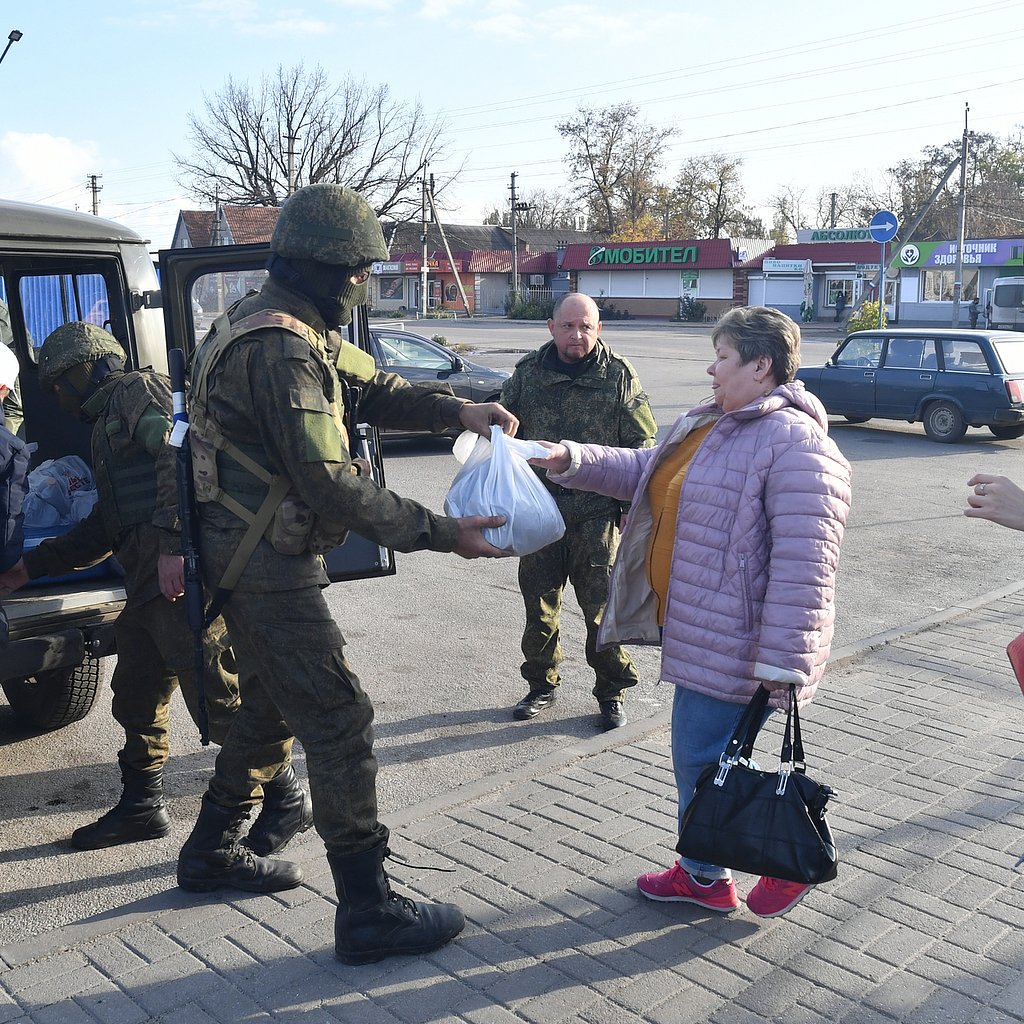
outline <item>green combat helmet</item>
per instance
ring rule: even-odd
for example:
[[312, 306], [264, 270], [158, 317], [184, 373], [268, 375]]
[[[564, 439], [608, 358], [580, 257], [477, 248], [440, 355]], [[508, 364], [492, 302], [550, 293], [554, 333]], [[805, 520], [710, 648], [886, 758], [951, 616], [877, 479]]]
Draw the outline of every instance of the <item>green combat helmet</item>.
[[270, 249], [279, 255], [293, 259], [309, 259], [324, 263], [356, 268], [388, 259], [388, 252], [378, 218], [366, 200], [353, 190], [337, 184], [321, 183], [303, 187], [294, 193], [283, 205], [271, 238]]
[[106, 356], [113, 356], [125, 361], [126, 356], [122, 347], [110, 333], [93, 324], [80, 321], [64, 323], [48, 335], [38, 353], [38, 369], [40, 385], [48, 389], [69, 370], [78, 365], [94, 361]]

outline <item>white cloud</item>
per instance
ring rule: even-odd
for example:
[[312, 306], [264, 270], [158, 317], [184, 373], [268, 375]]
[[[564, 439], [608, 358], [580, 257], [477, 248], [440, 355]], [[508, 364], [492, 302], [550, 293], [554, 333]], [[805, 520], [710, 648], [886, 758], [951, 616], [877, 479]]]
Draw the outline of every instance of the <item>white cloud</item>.
[[87, 206], [86, 175], [99, 172], [101, 167], [99, 146], [91, 141], [79, 142], [42, 133], [25, 133], [10, 131], [0, 136], [0, 190], [6, 198], [67, 207]]
[[440, 20], [449, 18], [458, 10], [467, 6], [469, 0], [422, 0], [419, 16], [428, 20]]

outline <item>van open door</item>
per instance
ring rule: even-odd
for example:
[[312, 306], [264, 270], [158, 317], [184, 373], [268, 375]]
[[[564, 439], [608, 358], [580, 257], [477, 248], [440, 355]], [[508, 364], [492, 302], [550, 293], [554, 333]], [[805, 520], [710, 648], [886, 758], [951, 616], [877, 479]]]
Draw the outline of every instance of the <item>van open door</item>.
[[[260, 288], [266, 277], [265, 265], [270, 252], [268, 244], [262, 244], [161, 250], [159, 256], [161, 291], [168, 347], [181, 347], [188, 358], [218, 316], [233, 303], [250, 291]], [[324, 557], [331, 582], [391, 575], [395, 572], [394, 551], [351, 533], [344, 543]], [[370, 464], [372, 477], [381, 486], [385, 485], [379, 437], [376, 427], [358, 422], [350, 439], [351, 455], [361, 457]], [[370, 352], [368, 320], [365, 306], [354, 309], [348, 340], [365, 351]]]

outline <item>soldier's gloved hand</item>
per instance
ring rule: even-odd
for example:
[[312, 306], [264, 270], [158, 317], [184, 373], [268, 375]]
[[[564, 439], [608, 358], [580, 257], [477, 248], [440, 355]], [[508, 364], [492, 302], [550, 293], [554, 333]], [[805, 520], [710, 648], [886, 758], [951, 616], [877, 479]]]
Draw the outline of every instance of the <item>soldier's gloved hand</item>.
[[29, 578], [23, 559], [19, 559], [13, 566], [0, 575], [0, 597], [7, 596], [19, 589], [27, 583]]
[[491, 425], [500, 425], [504, 434], [514, 436], [518, 429], [519, 419], [499, 403], [471, 403], [462, 407], [460, 414], [460, 423], [464, 428], [475, 432], [484, 437], [489, 438]]
[[489, 543], [483, 536], [483, 529], [499, 527], [505, 523], [505, 516], [466, 516], [456, 520], [458, 527], [458, 535], [453, 551], [462, 557], [468, 559], [483, 557], [508, 557], [513, 553], [498, 548]]
[[172, 602], [184, 595], [184, 560], [182, 555], [168, 554], [160, 554], [158, 558], [158, 578], [161, 591], [165, 598]]

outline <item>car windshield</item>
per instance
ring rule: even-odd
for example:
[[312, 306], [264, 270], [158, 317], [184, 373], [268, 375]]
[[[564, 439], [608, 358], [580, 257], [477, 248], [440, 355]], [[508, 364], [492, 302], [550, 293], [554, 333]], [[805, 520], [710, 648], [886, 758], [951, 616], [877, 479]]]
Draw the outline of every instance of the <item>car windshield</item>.
[[1024, 374], [1024, 339], [1018, 341], [1014, 340], [995, 342], [993, 346], [1006, 373], [1011, 374]]

